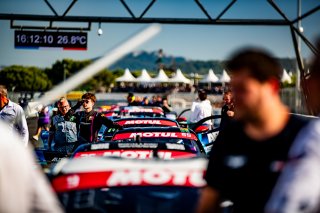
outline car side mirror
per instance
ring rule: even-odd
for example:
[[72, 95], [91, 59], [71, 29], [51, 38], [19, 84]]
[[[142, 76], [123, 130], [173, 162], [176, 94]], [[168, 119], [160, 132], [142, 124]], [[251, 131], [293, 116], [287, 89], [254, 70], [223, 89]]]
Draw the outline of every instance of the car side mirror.
[[197, 127], [195, 130], [196, 133], [200, 133], [207, 132], [209, 130], [208, 126], [200, 125], [202, 126]]
[[187, 118], [182, 116], [178, 118], [175, 120], [178, 122], [186, 122], [187, 120]]

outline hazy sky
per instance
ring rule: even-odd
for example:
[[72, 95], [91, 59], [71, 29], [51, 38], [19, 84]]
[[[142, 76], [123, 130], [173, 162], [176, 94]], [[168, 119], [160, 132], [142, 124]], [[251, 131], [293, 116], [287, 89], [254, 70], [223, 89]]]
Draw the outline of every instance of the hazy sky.
[[[161, 33], [137, 50], [153, 51], [162, 48], [165, 54], [185, 57], [191, 59], [209, 60], [214, 59], [224, 59], [237, 48], [249, 45], [264, 47], [278, 57], [294, 57], [294, 51], [289, 27], [277, 27], [267, 26], [263, 27], [253, 26], [219, 26], [197, 25], [162, 25]], [[97, 57], [103, 54], [119, 43], [146, 26], [139, 24], [118, 24], [102, 23], [103, 35], [97, 36], [98, 23], [93, 23], [92, 28], [88, 35], [88, 51], [36, 50], [28, 50], [14, 49], [14, 29], [10, 29], [10, 21], [0, 19], [0, 66], [4, 66], [16, 64], [23, 65], [34, 65], [42, 67], [49, 67], [57, 60], [65, 58], [80, 59], [88, 59]], [[193, 0], [158, 0], [144, 17], [206, 18], [205, 16]], [[229, 11], [221, 18], [266, 19], [276, 19], [281, 18], [266, 0], [238, 0]], [[67, 15], [96, 16], [130, 16], [118, 0], [79, 0]], [[43, 0], [0, 0], [0, 13], [33, 14], [54, 15]], [[302, 25], [304, 29], [304, 34], [310, 41], [314, 43], [316, 36], [320, 34], [320, 11], [303, 20]], [[226, 0], [200, 0], [212, 17], [216, 17], [230, 2]], [[274, 0], [291, 20], [297, 16], [297, 0]], [[138, 17], [151, 0], [126, 0], [127, 4], [131, 6], [134, 13]], [[49, 0], [60, 16], [73, 0]], [[302, 14], [320, 4], [318, 0], [302, 0]], [[310, 57], [309, 49], [302, 42], [302, 52], [305, 57]], [[31, 22], [18, 21], [14, 24], [31, 25]], [[72, 23], [78, 26], [86, 26], [86, 23]], [[56, 26], [67, 25], [64, 23], [55, 23]], [[48, 22], [40, 22], [45, 26]]]

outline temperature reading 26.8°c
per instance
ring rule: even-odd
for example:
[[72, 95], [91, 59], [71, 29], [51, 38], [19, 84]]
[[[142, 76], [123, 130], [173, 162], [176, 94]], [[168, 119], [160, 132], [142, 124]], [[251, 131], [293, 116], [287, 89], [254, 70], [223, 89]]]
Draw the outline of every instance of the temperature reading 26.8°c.
[[87, 50], [87, 33], [79, 32], [61, 32], [39, 31], [19, 31], [15, 31], [15, 48], [30, 48], [34, 49], [47, 48], [60, 48], [64, 50]]

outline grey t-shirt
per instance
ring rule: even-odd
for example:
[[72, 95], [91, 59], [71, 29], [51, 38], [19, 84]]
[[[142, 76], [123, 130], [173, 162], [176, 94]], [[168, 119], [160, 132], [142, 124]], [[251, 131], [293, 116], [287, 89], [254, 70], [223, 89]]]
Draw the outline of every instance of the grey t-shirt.
[[313, 121], [300, 132], [289, 152], [289, 160], [285, 167], [283, 172], [278, 181], [278, 182], [266, 207], [266, 213], [311, 213], [320, 212], [319, 203], [320, 205], [320, 119], [318, 119]]
[[54, 131], [54, 141], [57, 146], [67, 145], [67, 143], [73, 143], [77, 141], [77, 130], [75, 120], [75, 118], [71, 118], [75, 116], [72, 116], [67, 122], [62, 115], [57, 115], [53, 117], [52, 122], [52, 129], [50, 130]]

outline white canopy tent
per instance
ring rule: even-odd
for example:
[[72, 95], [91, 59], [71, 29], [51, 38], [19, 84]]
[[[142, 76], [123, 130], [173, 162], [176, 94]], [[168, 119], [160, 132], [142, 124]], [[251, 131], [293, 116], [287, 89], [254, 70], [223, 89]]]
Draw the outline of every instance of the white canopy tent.
[[209, 69], [208, 74], [201, 80], [199, 81], [202, 83], [214, 83], [219, 81], [219, 79], [215, 74], [213, 70], [214, 69]]
[[153, 77], [152, 82], [157, 83], [165, 83], [169, 82], [169, 78], [168, 77], [164, 71], [163, 69], [160, 69], [158, 74], [154, 79]]
[[198, 82], [202, 83], [206, 83], [208, 84], [208, 88], [211, 89], [211, 84], [214, 83], [218, 82], [219, 80], [219, 79], [215, 74], [213, 70], [214, 69], [209, 69], [208, 73], [203, 79]]
[[180, 83], [190, 83], [190, 79], [189, 79], [185, 77], [180, 69], [177, 69], [176, 73], [175, 74], [172, 78], [169, 79], [169, 82]]
[[140, 76], [136, 78], [136, 82], [144, 83], [151, 82], [152, 80], [152, 79], [148, 73], [146, 69], [143, 69]]
[[229, 75], [228, 74], [224, 69], [223, 72], [219, 80], [219, 82], [223, 83], [227, 83], [231, 81], [229, 80], [231, 80]]
[[132, 75], [129, 69], [127, 69], [129, 68], [125, 69], [125, 71], [123, 75], [117, 78], [116, 77], [116, 82], [136, 82], [136, 78]]
[[285, 69], [283, 69], [283, 73], [281, 78], [281, 82], [284, 82], [282, 83], [286, 82], [290, 84], [292, 83], [292, 79], [291, 78]]

